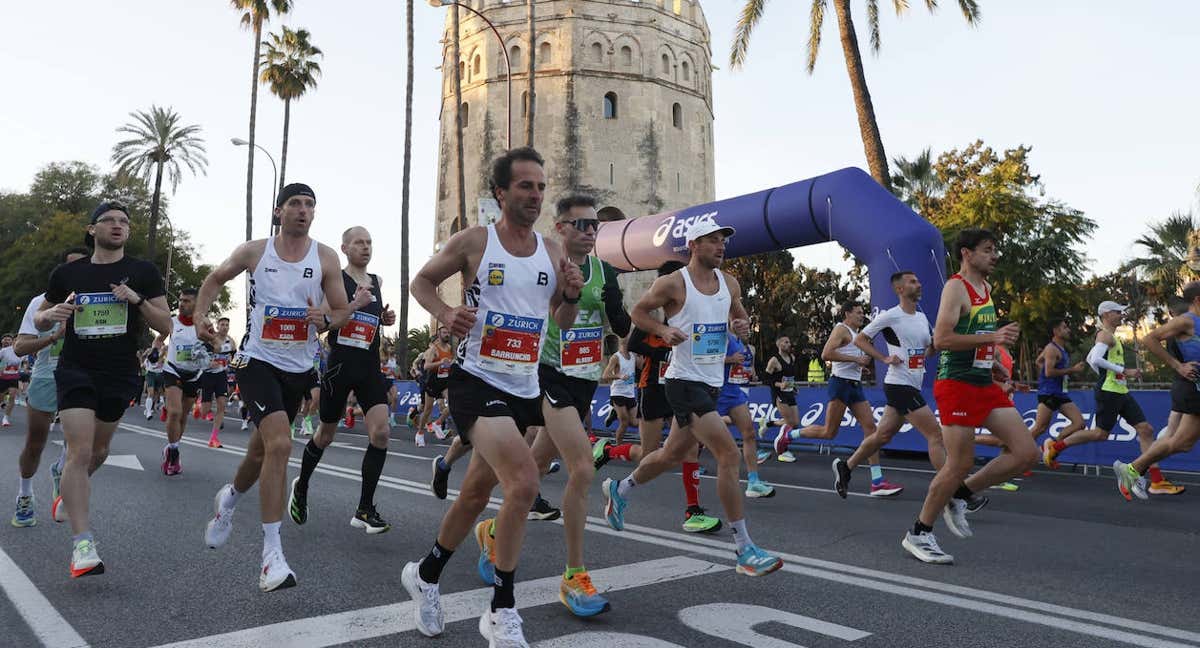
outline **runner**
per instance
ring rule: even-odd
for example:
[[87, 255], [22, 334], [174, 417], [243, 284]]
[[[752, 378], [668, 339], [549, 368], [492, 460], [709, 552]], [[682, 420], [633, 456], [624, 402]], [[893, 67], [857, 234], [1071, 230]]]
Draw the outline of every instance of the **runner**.
[[104, 567], [98, 555], [89, 519], [90, 477], [106, 460], [111, 438], [124, 411], [137, 396], [140, 383], [136, 343], [146, 324], [162, 335], [170, 333], [171, 320], [162, 278], [154, 264], [125, 255], [125, 246], [131, 232], [128, 209], [118, 202], [102, 202], [93, 210], [84, 241], [95, 248], [92, 256], [59, 266], [51, 274], [45, 298], [33, 320], [38, 331], [50, 330], [56, 321], [67, 328], [55, 373], [56, 398], [68, 453], [61, 480], [61, 493], [52, 506], [52, 515], [56, 520], [69, 518], [72, 531], [73, 552], [69, 570], [73, 577], [103, 573]]
[[[231, 364], [237, 369], [239, 387], [254, 424], [245, 455], [232, 482], [221, 487], [214, 499], [214, 516], [205, 529], [205, 543], [214, 549], [225, 544], [231, 534], [234, 510], [240, 497], [261, 479], [260, 488], [263, 546], [259, 588], [265, 592], [297, 585], [295, 575], [284, 558], [279, 533], [286, 497], [286, 472], [291, 446], [288, 427], [313, 379], [312, 361], [318, 347], [317, 333], [342, 327], [351, 316], [335, 251], [308, 236], [315, 213], [315, 194], [307, 185], [296, 183], [285, 186], [278, 197], [273, 219], [281, 226], [275, 237], [244, 242], [204, 280], [196, 303], [196, 330], [204, 339], [215, 339], [216, 331], [206, 314], [223, 286], [243, 272], [250, 273], [250, 293], [247, 332]], [[321, 310], [322, 299], [328, 300], [330, 315]]]
[[180, 459], [179, 443], [183, 435], [188, 415], [195, 405], [201, 383], [201, 373], [209, 365], [210, 357], [205, 344], [197, 338], [193, 319], [197, 290], [187, 287], [179, 292], [179, 315], [172, 318], [172, 331], [169, 343], [166, 336], [160, 336], [156, 342], [167, 346], [167, 358], [163, 373], [166, 394], [168, 418], [166, 428], [167, 442], [162, 451], [162, 470], [164, 475], [170, 476], [180, 474], [182, 470]]
[[613, 444], [620, 445], [624, 439], [624, 435], [631, 426], [638, 427], [636, 415], [636, 392], [637, 374], [636, 367], [638, 356], [630, 352], [628, 346], [628, 335], [618, 336], [618, 352], [611, 356], [602, 376], [602, 380], [610, 381], [610, 405], [619, 423], [612, 440]]
[[217, 334], [209, 366], [202, 375], [200, 380], [201, 394], [201, 408], [206, 420], [213, 421], [212, 429], [208, 443], [209, 447], [220, 448], [219, 432], [223, 428], [224, 418], [227, 410], [229, 389], [228, 385], [229, 365], [238, 348], [228, 333], [231, 320], [227, 317], [220, 317], [217, 321]]
[[[970, 228], [960, 231], [953, 248], [961, 259], [961, 269], [944, 286], [933, 336], [935, 348], [942, 349], [934, 392], [940, 414], [947, 459], [930, 484], [924, 503], [912, 530], [903, 537], [902, 547], [926, 563], [951, 564], [954, 558], [941, 550], [933, 533], [933, 525], [940, 512], [951, 532], [962, 539], [973, 535], [965, 517], [969, 497], [1032, 467], [1038, 459], [1038, 451], [1021, 416], [1001, 387], [994, 382], [996, 345], [1014, 344], [1020, 332], [1015, 322], [997, 330], [995, 309], [988, 280], [998, 258], [995, 236], [986, 230]], [[975, 428], [984, 426], [1006, 446], [1003, 452], [974, 474], [966, 477], [974, 464]], [[1000, 373], [1002, 381], [1010, 377]]]
[[[45, 293], [33, 297], [26, 309], [13, 350], [20, 355], [36, 354], [27, 395], [27, 436], [18, 460], [19, 474], [19, 490], [16, 503], [16, 511], [11, 522], [14, 527], [29, 527], [36, 525], [35, 502], [32, 487], [32, 479], [37, 470], [57, 409], [57, 403], [54, 373], [62, 347], [66, 328], [57, 322], [49, 331], [38, 331], [33, 319], [45, 300]], [[51, 502], [58, 498], [63, 464], [67, 450], [64, 444], [59, 456], [51, 466], [53, 488]], [[63, 255], [63, 263], [70, 263], [87, 256], [87, 249], [72, 248]]]
[[[632, 488], [646, 483], [680, 461], [697, 442], [703, 443], [718, 461], [718, 492], [733, 531], [737, 557], [737, 572], [753, 576], [766, 575], [782, 567], [782, 561], [757, 547], [749, 537], [738, 480], [738, 450], [716, 411], [717, 395], [723, 383], [723, 368], [729, 324], [740, 337], [748, 334], [748, 317], [742, 304], [740, 286], [735, 278], [720, 270], [727, 238], [735, 234], [731, 227], [722, 227], [710, 217], [696, 220], [688, 229], [685, 236], [691, 257], [686, 267], [667, 276], [658, 278], [634, 308], [633, 318], [638, 327], [645, 327], [673, 345], [671, 361], [666, 373], [666, 395], [674, 415], [673, 429], [664, 447], [645, 456], [634, 471], [623, 480], [606, 479], [603, 486], [607, 501], [605, 512], [609, 525], [618, 532], [624, 528], [624, 513]], [[662, 307], [668, 323], [658, 323], [650, 311]]]
[[[422, 390], [424, 396], [423, 405], [415, 434], [416, 445], [425, 446], [424, 431], [430, 431], [440, 440], [445, 438], [441, 425], [431, 420], [434, 403], [440, 401], [444, 403], [444, 399], [454, 358], [454, 351], [451, 345], [451, 336], [448, 327], [439, 325], [429, 347], [423, 354], [425, 377]], [[446, 409], [444, 405], [440, 408], [440, 414], [444, 416]]]
[[348, 262], [341, 273], [344, 290], [353, 313], [349, 321], [338, 330], [327, 335], [330, 351], [327, 370], [323, 373], [320, 406], [320, 427], [304, 449], [300, 474], [290, 484], [289, 515], [296, 524], [303, 525], [308, 516], [307, 497], [310, 478], [321, 459], [325, 448], [333, 441], [339, 420], [345, 411], [349, 395], [352, 390], [363, 410], [368, 434], [368, 444], [362, 460], [360, 501], [350, 523], [352, 527], [362, 529], [369, 535], [387, 532], [392, 527], [377, 513], [374, 497], [387, 455], [389, 436], [387, 394], [389, 383], [376, 368], [382, 327], [395, 325], [395, 313], [382, 301], [380, 277], [366, 271], [372, 257], [373, 243], [370, 233], [360, 225], [347, 229], [342, 236], [342, 250]]
[[163, 374], [163, 368], [165, 361], [165, 350], [158, 342], [156, 337], [155, 343], [145, 351], [143, 365], [146, 396], [144, 407], [144, 412], [147, 420], [151, 420], [156, 410], [160, 411], [161, 420], [166, 421], [166, 414]]
[[[932, 351], [932, 330], [926, 315], [918, 310], [922, 287], [914, 272], [900, 271], [891, 275], [891, 285], [898, 297], [898, 305], [879, 313], [854, 339], [855, 345], [868, 357], [887, 365], [883, 388], [887, 403], [874, 434], [866, 436], [849, 459], [834, 459], [835, 490], [840, 497], [846, 498], [853, 469], [877, 455], [880, 449], [890, 441], [906, 421], [919, 431], [926, 440], [930, 461], [936, 470], [945, 464], [945, 449], [940, 426], [921, 392], [925, 374], [926, 358]], [[885, 337], [888, 355], [881, 354], [871, 341], [880, 333]], [[873, 478], [877, 464], [871, 464]], [[872, 495], [876, 491], [872, 483]]]
[[[862, 306], [851, 301], [841, 305], [840, 314], [842, 321], [835, 326], [826, 342], [820, 358], [833, 364], [827, 387], [828, 397], [824, 425], [812, 425], [790, 432], [790, 438], [802, 437], [832, 441], [836, 436], [848, 406], [863, 431], [864, 444], [876, 431], [873, 410], [863, 391], [861, 382], [863, 368], [870, 364], [871, 358], [855, 342], [865, 318]], [[869, 446], [877, 449], [868, 458], [871, 476], [870, 496], [889, 497], [897, 495], [903, 490], [903, 486], [889, 482], [883, 474], [878, 450], [882, 445], [870, 441]], [[787, 451], [789, 439], [781, 430], [775, 441], [776, 452], [781, 454]]]
[[[1085, 363], [1081, 361], [1072, 366], [1066, 345], [1071, 333], [1071, 328], [1065, 319], [1059, 318], [1051, 321], [1050, 332], [1051, 338], [1037, 359], [1039, 370], [1037, 415], [1031, 433], [1035, 438], [1048, 429], [1055, 412], [1061, 412], [1071, 423], [1057, 434], [1057, 440], [1062, 441], [1084, 428], [1083, 415], [1069, 397], [1067, 381], [1070, 376], [1084, 372]], [[1044, 464], [1049, 468], [1056, 469], [1060, 464], [1054, 459], [1058, 452], [1055, 448], [1055, 437], [1051, 434], [1042, 444]]]
[[769, 498], [775, 496], [775, 488], [760, 480], [758, 473], [758, 454], [755, 430], [748, 406], [749, 398], [747, 386], [756, 378], [752, 349], [741, 338], [730, 332], [725, 355], [725, 371], [724, 382], [717, 400], [717, 412], [722, 418], [727, 417], [738, 430], [741, 437], [743, 456], [747, 470], [747, 486], [744, 496], [752, 498]]
[[[1156, 463], [1175, 454], [1190, 452], [1200, 435], [1200, 371], [1200, 282], [1192, 281], [1183, 288], [1183, 299], [1188, 305], [1188, 310], [1149, 332], [1146, 337], [1147, 348], [1156, 356], [1170, 366], [1177, 374], [1171, 387], [1172, 415], [1179, 413], [1179, 421], [1175, 430], [1152, 443], [1149, 448], [1144, 448], [1138, 458], [1128, 464], [1117, 460], [1113, 465], [1119, 491], [1126, 500], [1132, 500], [1132, 496], [1147, 500], [1146, 473], [1151, 475], [1150, 493], [1155, 493], [1156, 483], [1160, 490], [1157, 494], [1179, 494], [1182, 488], [1165, 481]], [[1163, 489], [1164, 482], [1178, 490]]]
[[312, 372], [309, 376], [309, 383], [303, 394], [303, 401], [294, 422], [294, 427], [291, 432], [292, 439], [301, 435], [312, 436], [315, 430], [313, 418], [319, 414], [320, 392], [320, 382], [327, 365], [328, 350], [322, 342], [318, 340], [312, 359]]
[[11, 427], [10, 416], [15, 407], [22, 359], [13, 349], [14, 338], [13, 334], [4, 334], [0, 339], [0, 403], [3, 407], [2, 421], [0, 419], [0, 427]]
[[397, 376], [398, 367], [393, 346], [389, 343], [381, 347], [380, 366], [380, 372], [388, 386], [387, 397], [388, 424], [390, 428], [396, 426], [395, 415], [395, 402], [398, 395], [395, 380]]
[[[575, 322], [583, 281], [579, 268], [570, 263], [557, 243], [532, 230], [540, 213], [546, 179], [541, 156], [528, 147], [510, 150], [493, 163], [491, 185], [503, 215], [495, 225], [471, 227], [454, 234], [418, 273], [412, 284], [411, 294], [453, 334], [463, 338], [449, 384], [451, 412], [462, 440], [475, 449], [458, 495], [444, 517], [432, 549], [422, 561], [405, 564], [401, 581], [413, 600], [417, 629], [426, 636], [438, 636], [444, 627], [438, 584], [444, 565], [475, 525], [498, 482], [505, 495], [487, 544], [495, 575], [492, 599], [480, 618], [479, 630], [492, 646], [526, 646], [513, 592], [515, 570], [524, 534], [527, 512], [538, 491], [538, 467], [520, 431], [542, 423], [537, 368], [548, 309], [560, 327], [569, 328]], [[462, 274], [468, 303], [454, 308], [438, 296], [438, 286], [457, 272]]]
[[[787, 448], [787, 443], [792, 437], [790, 432], [799, 427], [799, 415], [796, 404], [796, 378], [797, 374], [796, 359], [792, 352], [792, 345], [789, 336], [782, 336], [776, 340], [777, 353], [770, 357], [765, 368], [765, 373], [770, 383], [772, 399], [784, 421], [775, 439], [774, 445], [776, 449], [783, 448], [782, 452], [777, 452], [777, 459], [782, 462], [792, 463], [797, 459]], [[765, 433], [766, 427], [770, 424], [769, 415], [764, 416], [759, 429], [760, 434]]]

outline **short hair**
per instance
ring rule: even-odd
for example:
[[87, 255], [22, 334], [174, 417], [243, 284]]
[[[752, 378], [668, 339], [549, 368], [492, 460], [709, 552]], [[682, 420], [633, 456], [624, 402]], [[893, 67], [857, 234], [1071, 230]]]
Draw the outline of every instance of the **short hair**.
[[594, 209], [597, 203], [596, 199], [590, 195], [579, 193], [571, 193], [558, 200], [556, 204], [556, 216], [559, 217], [566, 215], [573, 207], [589, 207]]
[[184, 288], [179, 293], [181, 298], [185, 296], [190, 296], [194, 298], [198, 295], [197, 289], [193, 288]]
[[862, 305], [854, 301], [847, 301], [840, 305], [839, 313], [839, 317], [843, 319], [856, 308], [861, 308]]
[[899, 270], [891, 275], [890, 279], [890, 283], [894, 285], [901, 280], [906, 276], [911, 275], [915, 276], [917, 274], [911, 270]]
[[657, 276], [662, 277], [673, 273], [686, 266], [686, 264], [677, 260], [669, 260], [660, 265], [657, 272]]
[[1190, 304], [1181, 297], [1177, 296], [1171, 296], [1166, 299], [1167, 310], [1172, 317], [1178, 316], [1189, 310]]
[[229, 322], [231, 318], [224, 316], [223, 316], [217, 319], [218, 324], [221, 322]]
[[1186, 284], [1182, 292], [1183, 299], [1189, 306], [1194, 303], [1197, 297], [1200, 297], [1200, 281], [1192, 281]]
[[356, 230], [360, 229], [369, 234], [365, 227], [360, 225], [356, 225], [346, 229], [342, 235], [342, 243], [345, 244], [347, 243], [352, 232]]
[[996, 237], [991, 231], [981, 228], [967, 228], [960, 231], [955, 240], [954, 247], [954, 251], [957, 257], [961, 259], [963, 248], [973, 250], [982, 243], [987, 241], [998, 242]]
[[1055, 329], [1061, 325], [1066, 323], [1067, 321], [1065, 318], [1061, 317], [1050, 318], [1047, 329], [1047, 332], [1050, 337], [1053, 337]]
[[68, 261], [68, 257], [73, 254], [79, 254], [86, 257], [92, 254], [90, 250], [84, 247], [77, 246], [66, 249], [62, 254], [61, 260], [64, 264]]
[[490, 187], [493, 197], [498, 200], [497, 190], [502, 189], [508, 189], [512, 179], [512, 166], [517, 161], [532, 161], [544, 167], [544, 159], [533, 147], [518, 147], [505, 152], [502, 156], [495, 159], [492, 165]]

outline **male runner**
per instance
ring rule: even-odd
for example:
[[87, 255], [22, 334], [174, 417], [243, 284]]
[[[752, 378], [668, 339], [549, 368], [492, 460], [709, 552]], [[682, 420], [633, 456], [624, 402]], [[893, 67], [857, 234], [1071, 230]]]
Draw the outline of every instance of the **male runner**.
[[202, 375], [200, 380], [201, 394], [201, 409], [205, 419], [212, 421], [212, 429], [208, 445], [215, 448], [223, 447], [219, 440], [219, 433], [222, 428], [228, 404], [228, 376], [229, 364], [238, 348], [229, 334], [230, 321], [228, 317], [220, 317], [217, 321], [217, 336], [212, 346], [213, 350], [209, 366]]
[[166, 410], [164, 400], [164, 383], [162, 374], [165, 361], [165, 349], [158, 342], [156, 337], [155, 343], [145, 351], [143, 365], [146, 396], [144, 407], [144, 412], [147, 420], [151, 420], [155, 410], [160, 410], [161, 420], [166, 421]]
[[[411, 285], [411, 294], [453, 334], [463, 339], [449, 385], [451, 413], [463, 442], [475, 448], [458, 496], [446, 513], [430, 553], [419, 562], [406, 563], [401, 576], [405, 588], [413, 599], [417, 629], [426, 636], [438, 636], [444, 629], [438, 582], [449, 557], [472, 530], [498, 482], [505, 494], [497, 516], [491, 548], [495, 576], [492, 600], [482, 613], [478, 629], [491, 646], [526, 646], [513, 592], [514, 576], [528, 511], [538, 490], [538, 468], [521, 431], [542, 423], [537, 366], [548, 311], [562, 329], [575, 323], [583, 280], [580, 270], [568, 261], [559, 244], [532, 230], [540, 213], [546, 181], [542, 158], [530, 147], [509, 150], [493, 163], [491, 185], [503, 215], [495, 225], [471, 227], [454, 234], [418, 273]], [[462, 274], [467, 303], [454, 308], [438, 296], [438, 286], [457, 272]]]
[[168, 418], [166, 428], [167, 442], [162, 451], [162, 472], [166, 476], [179, 475], [182, 471], [179, 446], [187, 421], [188, 413], [192, 411], [200, 388], [202, 371], [209, 366], [210, 358], [206, 343], [197, 338], [194, 319], [197, 291], [191, 287], [180, 291], [178, 307], [180, 313], [172, 318], [172, 329], [167, 343], [167, 335], [160, 336], [157, 343], [166, 344], [167, 356], [163, 374], [166, 392]]
[[[578, 267], [584, 280], [576, 316], [571, 326], [560, 328], [554, 320], [549, 321], [537, 368], [544, 425], [533, 442], [534, 457], [540, 468], [547, 466], [555, 456], [561, 457], [567, 468], [568, 476], [561, 509], [564, 525], [568, 561], [560, 585], [560, 599], [573, 614], [584, 617], [597, 615], [610, 609], [609, 603], [593, 586], [583, 560], [583, 539], [587, 513], [587, 492], [594, 476], [593, 454], [583, 422], [590, 417], [592, 399], [601, 374], [603, 330], [606, 319], [617, 335], [628, 335], [631, 320], [624, 308], [615, 269], [591, 254], [599, 224], [594, 198], [581, 194], [569, 194], [556, 203], [555, 228], [569, 262]], [[484, 520], [477, 525], [475, 535], [481, 549], [480, 566], [481, 576], [492, 572], [489, 556], [493, 549], [492, 520]]]
[[387, 455], [389, 436], [387, 394], [389, 383], [376, 368], [382, 327], [395, 325], [395, 313], [382, 301], [380, 277], [366, 271], [374, 249], [370, 233], [363, 227], [355, 225], [342, 234], [342, 251], [348, 261], [341, 273], [344, 290], [353, 313], [349, 321], [338, 330], [327, 335], [330, 351], [327, 368], [322, 377], [319, 429], [304, 449], [300, 474], [290, 484], [289, 515], [296, 524], [305, 524], [308, 515], [307, 498], [309, 481], [326, 448], [333, 441], [339, 419], [343, 416], [351, 390], [363, 410], [368, 433], [368, 444], [362, 460], [360, 501], [350, 523], [352, 527], [362, 529], [369, 535], [387, 532], [392, 527], [377, 513], [374, 497]]
[[[1058, 318], [1051, 321], [1050, 330], [1050, 339], [1035, 361], [1039, 369], [1037, 414], [1031, 433], [1035, 438], [1048, 429], [1055, 412], [1061, 412], [1071, 423], [1058, 432], [1057, 440], [1063, 440], [1084, 428], [1083, 415], [1069, 397], [1067, 381], [1070, 376], [1084, 372], [1085, 363], [1081, 361], [1072, 366], [1066, 345], [1071, 333], [1071, 327], [1064, 318]], [[1058, 453], [1054, 449], [1055, 437], [1049, 436], [1042, 444], [1044, 464], [1053, 470], [1060, 466], [1054, 457]]]
[[73, 553], [70, 568], [72, 577], [103, 573], [104, 567], [96, 549], [89, 518], [90, 476], [106, 459], [111, 439], [125, 410], [140, 391], [136, 342], [147, 324], [160, 334], [168, 334], [171, 324], [162, 277], [152, 263], [127, 256], [124, 248], [131, 232], [127, 207], [116, 202], [103, 202], [93, 209], [84, 242], [95, 248], [91, 256], [57, 267], [51, 274], [45, 298], [33, 320], [38, 331], [50, 330], [56, 321], [67, 328], [55, 376], [59, 416], [63, 426], [67, 457], [61, 480], [61, 492], [51, 509], [56, 520], [65, 517], [55, 511], [64, 506], [72, 528]]
[[[960, 538], [972, 536], [965, 518], [968, 497], [1033, 467], [1038, 458], [1038, 450], [1019, 412], [1000, 386], [994, 381], [996, 345], [1010, 345], [1019, 337], [1019, 326], [1014, 322], [997, 330], [995, 309], [987, 279], [997, 262], [996, 237], [985, 229], [967, 228], [960, 232], [953, 247], [961, 259], [960, 271], [944, 285], [933, 335], [935, 347], [942, 350], [934, 393], [940, 413], [946, 460], [930, 484], [925, 501], [912, 530], [902, 539], [902, 547], [926, 563], [951, 564], [954, 558], [941, 550], [932, 531], [937, 515], [942, 513], [949, 530]], [[974, 464], [975, 428], [984, 426], [1005, 445], [1005, 450], [968, 478], [967, 474]]]
[[[774, 445], [777, 450], [782, 447], [782, 451], [777, 452], [777, 459], [782, 462], [794, 462], [797, 458], [786, 448], [793, 430], [799, 427], [799, 415], [796, 403], [796, 378], [797, 372], [796, 359], [792, 352], [792, 345], [789, 336], [782, 336], [776, 340], [777, 352], [769, 358], [764, 371], [770, 383], [772, 399], [784, 421], [775, 439]], [[769, 415], [763, 417], [760, 433], [764, 433], [769, 421]]]
[[[918, 310], [922, 287], [917, 277], [912, 271], [898, 271], [891, 276], [891, 286], [899, 301], [898, 305], [879, 313], [854, 339], [855, 344], [865, 355], [889, 366], [882, 385], [887, 403], [874, 434], [866, 436], [849, 459], [834, 459], [835, 490], [839, 496], [846, 499], [852, 470], [878, 453], [894, 436], [906, 420], [926, 438], [930, 460], [935, 469], [940, 469], [945, 462], [945, 450], [940, 426], [925, 400], [921, 391], [925, 373], [926, 358], [932, 351], [932, 330], [926, 315]], [[872, 341], [880, 333], [887, 343], [888, 354], [884, 355], [876, 349]]]
[[299, 435], [312, 436], [315, 430], [312, 417], [319, 415], [320, 391], [320, 382], [327, 365], [327, 349], [319, 339], [312, 360], [312, 372], [309, 378], [309, 383], [304, 392], [303, 399], [294, 422], [294, 428], [291, 433], [293, 438]]
[[[824, 425], [812, 425], [790, 432], [791, 438], [801, 437], [828, 440], [835, 439], [848, 406], [863, 431], [864, 442], [876, 432], [873, 410], [863, 391], [861, 382], [863, 368], [870, 364], [872, 358], [854, 343], [865, 318], [862, 306], [852, 301], [841, 305], [840, 313], [841, 321], [833, 329], [822, 350], [821, 359], [832, 363], [832, 370], [827, 387], [828, 399]], [[871, 477], [870, 495], [876, 497], [889, 497], [898, 495], [904, 487], [890, 482], [884, 478], [878, 452], [879, 445], [872, 443], [876, 450], [868, 459]], [[775, 440], [776, 453], [786, 452], [789, 440], [782, 430]]]
[[744, 496], [752, 498], [769, 498], [775, 496], [775, 489], [760, 479], [757, 468], [758, 462], [757, 440], [753, 423], [748, 406], [749, 399], [747, 387], [755, 377], [753, 354], [749, 346], [738, 336], [731, 332], [728, 336], [725, 358], [724, 382], [717, 400], [717, 413], [722, 417], [728, 417], [741, 435], [743, 456], [747, 470], [747, 486]]
[[[1146, 472], [1154, 473], [1156, 463], [1173, 455], [1189, 452], [1200, 438], [1200, 345], [1200, 282], [1194, 281], [1184, 286], [1183, 297], [1189, 308], [1187, 312], [1171, 318], [1167, 323], [1152, 330], [1146, 336], [1147, 349], [1171, 367], [1177, 374], [1171, 387], [1172, 413], [1178, 412], [1181, 416], [1177, 427], [1173, 433], [1155, 441], [1132, 462], [1127, 464], [1118, 460], [1113, 465], [1119, 491], [1126, 500], [1132, 500], [1133, 496], [1147, 500]], [[1164, 341], [1174, 340], [1173, 354], [1164, 347]]]
[[[444, 400], [454, 356], [449, 329], [444, 326], [438, 325], [435, 337], [423, 355], [426, 375], [422, 390], [424, 396], [423, 405], [415, 434], [416, 444], [422, 447], [425, 443], [424, 432], [429, 431], [440, 439], [444, 438], [440, 424], [430, 421], [435, 402]], [[446, 408], [443, 406], [441, 412], [444, 417]]]
[[2, 420], [0, 418], [0, 427], [11, 427], [10, 416], [15, 406], [20, 374], [21, 358], [13, 349], [14, 335], [5, 333], [0, 339], [0, 404], [3, 408]]
[[[291, 448], [290, 423], [311, 383], [319, 332], [340, 328], [351, 316], [335, 251], [308, 236], [315, 213], [315, 194], [308, 185], [293, 183], [282, 188], [273, 215], [280, 227], [277, 236], [243, 243], [203, 281], [196, 303], [196, 330], [204, 339], [215, 339], [216, 330], [206, 315], [221, 287], [245, 271], [250, 274], [248, 326], [242, 345], [231, 363], [237, 371], [239, 388], [254, 425], [244, 457], [231, 483], [221, 487], [214, 499], [214, 518], [207, 523], [204, 542], [213, 549], [222, 546], [230, 536], [234, 511], [239, 498], [261, 479], [260, 490], [263, 542], [259, 587], [265, 592], [297, 585], [295, 575], [286, 562], [281, 545], [279, 533], [286, 496], [286, 471]], [[331, 314], [326, 314], [320, 306], [327, 299]]]
[[636, 393], [637, 373], [636, 369], [637, 357], [628, 350], [628, 335], [618, 336], [618, 352], [611, 356], [602, 376], [602, 380], [610, 381], [610, 406], [615, 413], [618, 425], [612, 440], [614, 444], [621, 445], [625, 435], [631, 425], [636, 426]]
[[[19, 355], [36, 354], [37, 358], [32, 369], [27, 396], [27, 434], [18, 462], [20, 477], [16, 511], [11, 522], [14, 527], [27, 527], [36, 525], [32, 479], [37, 470], [57, 409], [57, 403], [54, 373], [61, 352], [65, 327], [57, 323], [48, 331], [39, 331], [34, 323], [34, 317], [45, 300], [45, 293], [34, 296], [26, 309], [13, 349]], [[58, 458], [51, 466], [53, 487], [51, 501], [58, 499], [62, 467], [66, 452], [65, 443]], [[70, 263], [87, 256], [87, 249], [73, 248], [64, 253], [63, 262]]]
[[[656, 334], [673, 346], [671, 361], [666, 373], [666, 394], [674, 415], [673, 428], [664, 447], [645, 456], [635, 470], [623, 480], [606, 479], [602, 487], [608, 501], [604, 510], [610, 527], [622, 531], [627, 498], [634, 487], [644, 484], [680, 461], [698, 441], [711, 450], [718, 463], [718, 492], [733, 531], [739, 573], [755, 576], [768, 574], [782, 567], [782, 561], [757, 547], [750, 538], [743, 512], [744, 503], [738, 488], [739, 460], [737, 448], [716, 410], [717, 395], [723, 383], [723, 366], [730, 324], [739, 337], [749, 333], [748, 316], [742, 304], [740, 286], [734, 277], [720, 270], [727, 238], [735, 234], [734, 228], [724, 227], [707, 217], [692, 223], [685, 236], [691, 257], [686, 268], [657, 279], [633, 309], [634, 324]], [[659, 323], [650, 312], [662, 307], [668, 323]]]
[[396, 385], [394, 381], [397, 377], [398, 366], [395, 355], [395, 350], [389, 343], [381, 347], [380, 364], [380, 372], [388, 386], [387, 397], [388, 424], [390, 429], [396, 425], [394, 414], [396, 398], [398, 394]]

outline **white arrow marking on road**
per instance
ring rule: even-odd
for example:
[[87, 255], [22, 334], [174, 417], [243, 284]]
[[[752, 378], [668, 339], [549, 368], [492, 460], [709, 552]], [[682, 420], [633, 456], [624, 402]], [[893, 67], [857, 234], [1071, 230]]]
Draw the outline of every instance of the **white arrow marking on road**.
[[677, 644], [650, 637], [625, 633], [605, 632], [582, 632], [537, 642], [535, 648], [682, 648]]
[[775, 610], [756, 605], [715, 603], [690, 607], [679, 612], [678, 616], [683, 623], [706, 634], [756, 648], [805, 648], [799, 644], [777, 639], [754, 631], [753, 626], [771, 622], [785, 624], [795, 628], [850, 641], [868, 637], [871, 633], [782, 610]]
[[[112, 466], [139, 471], [145, 471], [136, 455], [128, 454], [130, 455], [109, 455], [105, 461], [105, 466]], [[64, 442], [57, 439], [54, 443], [61, 446]]]

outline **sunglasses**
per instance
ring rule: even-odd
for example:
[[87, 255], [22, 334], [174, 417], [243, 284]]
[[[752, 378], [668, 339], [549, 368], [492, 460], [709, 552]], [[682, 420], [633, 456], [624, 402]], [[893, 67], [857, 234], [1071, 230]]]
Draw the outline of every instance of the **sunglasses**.
[[562, 223], [572, 225], [577, 230], [581, 232], [594, 231], [598, 231], [600, 221], [597, 219], [574, 219], [576, 220], [559, 221]]

